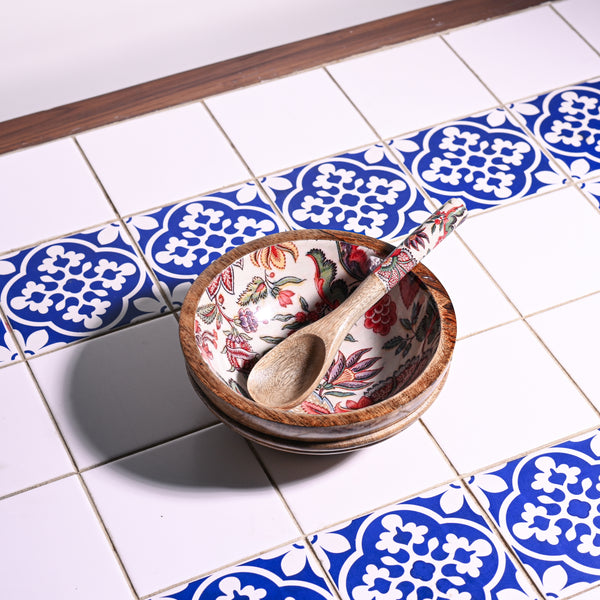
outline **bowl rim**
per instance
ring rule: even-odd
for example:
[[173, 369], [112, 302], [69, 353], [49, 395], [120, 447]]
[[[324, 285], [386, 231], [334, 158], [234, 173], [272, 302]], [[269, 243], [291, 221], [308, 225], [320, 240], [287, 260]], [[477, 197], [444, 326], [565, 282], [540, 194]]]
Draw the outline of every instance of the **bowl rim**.
[[224, 401], [239, 410], [260, 419], [282, 424], [305, 427], [336, 427], [356, 424], [372, 419], [380, 418], [398, 409], [434, 384], [448, 368], [456, 340], [456, 318], [454, 308], [446, 290], [434, 274], [420, 263], [412, 271], [427, 287], [437, 305], [441, 322], [439, 343], [431, 360], [422, 373], [412, 382], [395, 395], [372, 405], [342, 413], [318, 414], [293, 413], [288, 410], [263, 407], [235, 392], [220, 379], [203, 359], [195, 340], [194, 329], [195, 313], [200, 299], [209, 283], [223, 270], [239, 259], [257, 250], [283, 242], [311, 240], [335, 241], [353, 244], [371, 249], [380, 257], [386, 257], [395, 247], [386, 242], [362, 234], [322, 229], [303, 229], [276, 233], [248, 242], [229, 251], [211, 263], [195, 280], [186, 295], [179, 315], [179, 339], [189, 373], [198, 384], [207, 388]]

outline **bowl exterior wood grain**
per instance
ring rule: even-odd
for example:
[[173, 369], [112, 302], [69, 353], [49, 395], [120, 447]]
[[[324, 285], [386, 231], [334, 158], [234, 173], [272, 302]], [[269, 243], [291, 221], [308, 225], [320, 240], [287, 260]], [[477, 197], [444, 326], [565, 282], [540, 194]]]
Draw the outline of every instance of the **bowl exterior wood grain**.
[[[384, 332], [380, 312], [374, 311], [369, 322], [359, 322], [352, 331], [353, 339], [345, 342], [349, 349], [341, 348], [341, 355], [307, 405], [290, 411], [261, 407], [245, 395], [244, 382], [253, 360], [271, 347], [282, 332], [282, 323], [288, 325], [286, 335], [297, 326], [301, 316], [291, 304], [302, 300], [303, 315], [315, 310], [316, 303], [298, 281], [307, 279], [310, 290], [320, 278], [318, 269], [309, 277], [295, 268], [295, 261], [290, 259], [279, 272], [265, 270], [265, 261], [278, 252], [305, 254], [307, 249], [337, 248], [346, 258], [351, 247], [361, 250], [352, 257], [385, 257], [393, 248], [388, 244], [362, 235], [322, 230], [306, 230], [277, 234], [257, 240], [231, 251], [210, 265], [194, 282], [185, 299], [180, 316], [180, 339], [190, 380], [198, 395], [221, 420], [247, 438], [271, 447], [292, 451], [317, 454], [347, 451], [385, 439], [412, 423], [433, 401], [445, 381], [455, 343], [456, 325], [454, 309], [446, 291], [431, 271], [422, 265], [416, 267], [406, 290], [393, 290], [389, 301], [405, 310], [395, 315], [395, 330]], [[352, 264], [337, 271], [346, 273], [345, 293], [350, 293], [373, 265]], [[284, 281], [271, 296], [270, 306], [261, 304], [259, 279], [258, 271], [277, 281]], [[370, 357], [365, 348], [355, 349], [366, 332], [386, 350], [382, 357]], [[241, 274], [238, 287], [218, 291], [223, 275], [231, 273], [233, 266]], [[235, 334], [241, 336], [243, 352], [229, 355], [227, 345]], [[211, 317], [210, 310], [219, 310], [223, 315], [220, 326]], [[275, 318], [265, 317], [267, 310], [276, 310]], [[247, 320], [257, 315], [263, 318], [249, 325]], [[404, 364], [416, 365], [408, 371]], [[281, 290], [289, 292], [278, 297]]]

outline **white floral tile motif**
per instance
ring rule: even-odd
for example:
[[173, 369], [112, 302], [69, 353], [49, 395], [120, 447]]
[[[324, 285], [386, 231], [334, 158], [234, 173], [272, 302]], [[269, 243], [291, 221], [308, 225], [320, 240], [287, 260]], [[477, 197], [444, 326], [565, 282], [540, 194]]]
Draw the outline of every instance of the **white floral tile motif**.
[[416, 186], [388, 156], [383, 146], [375, 145], [359, 151], [344, 154], [325, 160], [316, 161], [301, 167], [261, 179], [263, 185], [277, 206], [295, 229], [330, 229], [351, 231], [379, 238], [392, 239], [413, 229], [430, 215], [431, 211], [425, 204], [425, 199]]
[[497, 109], [490, 112], [441, 125], [408, 137], [394, 139], [391, 143], [392, 148], [431, 197], [441, 202], [453, 197], [462, 197], [470, 211], [501, 205], [562, 184], [564, 178], [549, 161], [533, 139], [517, 124], [505, 109]]
[[544, 147], [556, 158], [561, 167], [575, 179], [582, 179], [600, 175], [600, 80], [583, 84], [562, 89], [510, 106]]
[[156, 211], [126, 219], [127, 226], [139, 244], [161, 284], [168, 292], [175, 305], [181, 304], [193, 280], [214, 260], [231, 249], [257, 238], [279, 232], [283, 227], [271, 206], [261, 198], [254, 183], [247, 184], [162, 208]]
[[117, 224], [58, 239], [0, 257], [0, 303], [23, 350], [28, 356], [127, 324], [137, 319], [165, 310], [166, 305], [156, 290], [141, 260], [137, 255], [126, 232]]
[[579, 188], [583, 190], [584, 194], [600, 209], [600, 179], [595, 180], [589, 181], [579, 183]]
[[508, 463], [497, 469], [476, 477], [469, 483], [523, 563], [534, 581], [549, 598], [563, 598], [597, 585], [600, 581], [600, 503], [600, 430], [591, 433]]
[[0, 366], [7, 364], [19, 359], [20, 357], [18, 350], [10, 333], [7, 325], [1, 317], [0, 320]]
[[299, 542], [277, 550], [253, 560], [222, 570], [210, 576], [196, 580], [179, 588], [154, 597], [150, 600], [196, 600], [200, 598], [217, 598], [221, 600], [259, 600], [270, 598], [313, 600], [335, 600], [330, 591], [318, 566], [314, 564], [312, 557], [303, 543]]
[[511, 561], [501, 541], [491, 530], [459, 484], [451, 484], [383, 510], [358, 518], [340, 527], [319, 534], [311, 541], [318, 555], [344, 598], [356, 600], [421, 599], [499, 599], [526, 600], [536, 598], [525, 591], [529, 586]]

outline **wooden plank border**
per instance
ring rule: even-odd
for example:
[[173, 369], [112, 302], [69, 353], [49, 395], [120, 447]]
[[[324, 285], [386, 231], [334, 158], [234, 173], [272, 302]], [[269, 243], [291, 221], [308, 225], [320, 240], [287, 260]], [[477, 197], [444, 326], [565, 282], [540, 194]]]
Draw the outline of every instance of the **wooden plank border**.
[[451, 0], [446, 2], [261, 51], [180, 73], [69, 104], [6, 121], [0, 123], [0, 154], [56, 139], [101, 126], [282, 76], [388, 46], [525, 9], [545, 2], [545, 0]]

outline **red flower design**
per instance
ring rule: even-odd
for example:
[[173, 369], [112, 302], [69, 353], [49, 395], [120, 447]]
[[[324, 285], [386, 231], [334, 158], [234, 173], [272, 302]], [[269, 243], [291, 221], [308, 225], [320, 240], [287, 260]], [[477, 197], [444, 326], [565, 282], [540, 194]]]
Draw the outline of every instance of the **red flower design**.
[[345, 407], [340, 403], [336, 404], [335, 411], [336, 413], [345, 412], [362, 408], [372, 405], [373, 401], [367, 396], [363, 396], [357, 401], [351, 400], [347, 400]]
[[418, 278], [408, 275], [401, 279], [399, 283], [399, 289], [401, 297], [405, 307], [407, 308], [411, 307], [414, 300], [417, 294], [421, 288]]
[[281, 290], [277, 296], [277, 299], [280, 305], [280, 306], [285, 307], [292, 304], [292, 300], [290, 299], [294, 296], [294, 292], [287, 290]]
[[203, 331], [197, 321], [194, 324], [194, 329], [196, 342], [202, 357], [206, 360], [213, 360], [213, 355], [209, 344], [211, 344], [213, 348], [217, 349], [217, 337], [215, 331]]
[[240, 371], [247, 370], [250, 366], [252, 361], [256, 356], [247, 340], [245, 340], [242, 336], [235, 334], [229, 334], [226, 339], [225, 351], [228, 359], [233, 369]]
[[223, 287], [229, 294], [233, 294], [234, 290], [234, 278], [233, 265], [231, 265], [211, 281], [207, 288], [207, 292], [210, 298], [214, 299], [219, 289]]
[[396, 306], [387, 293], [366, 313], [364, 325], [367, 328], [373, 329], [374, 332], [383, 336], [389, 334], [391, 327], [396, 321], [397, 317]]

